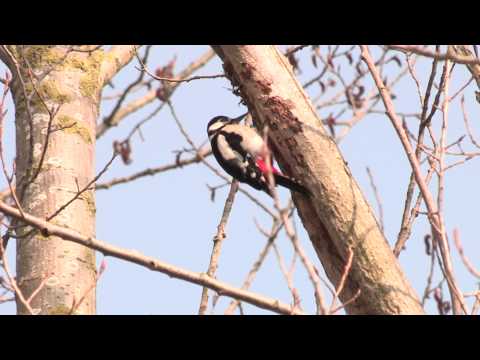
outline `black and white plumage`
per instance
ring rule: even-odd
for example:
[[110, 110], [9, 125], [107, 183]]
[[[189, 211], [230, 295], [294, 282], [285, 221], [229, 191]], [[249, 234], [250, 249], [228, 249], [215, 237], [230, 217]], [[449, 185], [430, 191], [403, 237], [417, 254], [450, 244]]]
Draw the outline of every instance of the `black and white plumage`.
[[[267, 175], [268, 168], [265, 162], [264, 155], [266, 151], [266, 145], [262, 137], [253, 128], [239, 124], [244, 115], [234, 119], [224, 116], [217, 116], [210, 120], [207, 127], [208, 136], [211, 143], [212, 151], [217, 161], [224, 170], [230, 175], [239, 181], [247, 184], [258, 190], [264, 191], [271, 195], [268, 184]], [[278, 170], [271, 165], [271, 170], [276, 184], [283, 186], [291, 190], [299, 192], [305, 195], [310, 195], [310, 193], [299, 181], [284, 175]]]

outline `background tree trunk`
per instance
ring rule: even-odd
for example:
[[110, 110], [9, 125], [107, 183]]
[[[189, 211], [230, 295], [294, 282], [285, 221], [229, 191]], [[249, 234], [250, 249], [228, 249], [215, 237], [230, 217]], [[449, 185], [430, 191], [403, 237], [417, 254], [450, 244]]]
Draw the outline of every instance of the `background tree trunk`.
[[[16, 169], [17, 191], [22, 207], [26, 212], [45, 219], [49, 217], [70, 200], [95, 177], [95, 129], [102, 85], [100, 71], [103, 49], [92, 52], [77, 52], [66, 46], [19, 46], [6, 47], [16, 60], [18, 68], [10, 57], [7, 62], [13, 75], [12, 91], [16, 110], [16, 138], [17, 146]], [[95, 299], [95, 286], [96, 273], [95, 252], [91, 249], [34, 231], [30, 226], [22, 226], [17, 232], [17, 282], [26, 299], [45, 281], [43, 286], [31, 303], [32, 308], [41, 314], [69, 314], [74, 309], [76, 314], [94, 314], [96, 306]], [[72, 203], [50, 221], [55, 224], [73, 229], [87, 236], [95, 236], [95, 193], [91, 190], [84, 192]], [[17, 299], [17, 313], [26, 314], [27, 309]], [[77, 306], [83, 296], [83, 301]]]
[[296, 80], [288, 60], [273, 46], [214, 46], [215, 50], [223, 60], [225, 71], [242, 95], [260, 128], [267, 124], [269, 128], [269, 135], [276, 158], [280, 166], [287, 174], [303, 180], [315, 195], [310, 199], [293, 194], [299, 214], [317, 253], [329, 278], [335, 286], [339, 284], [350, 250], [354, 253], [352, 266], [340, 299], [345, 302], [352, 298], [360, 288], [360, 296], [345, 308], [349, 314], [423, 314], [423, 309], [413, 289], [405, 277], [376, 220], [372, 211], [351, 174], [335, 143], [324, 130], [313, 106], [301, 86]]

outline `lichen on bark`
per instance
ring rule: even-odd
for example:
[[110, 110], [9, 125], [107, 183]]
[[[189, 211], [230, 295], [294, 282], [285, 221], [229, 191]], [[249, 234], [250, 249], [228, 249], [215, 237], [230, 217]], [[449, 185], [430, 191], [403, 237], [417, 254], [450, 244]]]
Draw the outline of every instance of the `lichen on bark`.
[[[24, 85], [16, 78], [11, 86], [16, 110], [17, 147], [17, 159], [16, 176], [22, 205], [29, 213], [46, 219], [69, 201], [76, 193], [93, 179], [95, 166], [94, 157], [95, 133], [102, 83], [100, 72], [103, 50], [90, 53], [70, 51], [70, 46], [9, 46], [10, 51], [17, 59]], [[17, 275], [22, 292], [27, 297], [36, 289], [44, 277], [48, 277], [47, 284], [33, 300], [31, 306], [43, 314], [70, 314], [73, 303], [85, 295], [85, 299], [75, 312], [82, 314], [91, 314], [95, 312], [95, 290], [87, 292], [96, 279], [95, 252], [88, 248], [64, 241], [58, 237], [45, 235], [22, 225], [17, 234]], [[90, 236], [95, 235], [95, 198], [92, 190], [82, 194], [51, 221]], [[27, 312], [19, 301], [16, 309], [20, 315]], [[28, 108], [24, 97], [30, 99]]]

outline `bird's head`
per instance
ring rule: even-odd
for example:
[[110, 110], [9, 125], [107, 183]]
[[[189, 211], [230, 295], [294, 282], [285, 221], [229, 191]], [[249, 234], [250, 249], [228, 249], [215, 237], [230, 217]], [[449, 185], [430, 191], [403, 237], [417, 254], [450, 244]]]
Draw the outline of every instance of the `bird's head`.
[[249, 113], [246, 113], [236, 118], [230, 118], [226, 116], [217, 116], [211, 119], [208, 124], [207, 127], [207, 132], [210, 139], [222, 128], [226, 125], [234, 123], [238, 123]]

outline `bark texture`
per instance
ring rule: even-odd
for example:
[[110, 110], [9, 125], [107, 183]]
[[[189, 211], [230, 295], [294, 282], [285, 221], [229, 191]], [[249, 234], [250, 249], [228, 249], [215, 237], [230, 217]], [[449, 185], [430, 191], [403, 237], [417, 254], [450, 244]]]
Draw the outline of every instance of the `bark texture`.
[[348, 258], [349, 248], [354, 251], [353, 264], [340, 299], [345, 302], [353, 297], [360, 288], [361, 293], [357, 299], [345, 308], [349, 314], [423, 314], [424, 312], [415, 292], [407, 280], [380, 229], [372, 210], [352, 176], [346, 163], [334, 142], [324, 129], [311, 102], [301, 86], [296, 80], [288, 60], [273, 46], [214, 46], [214, 50], [223, 59], [225, 71], [249, 107], [259, 128], [268, 125], [270, 142], [280, 166], [287, 174], [303, 180], [314, 195], [311, 199], [294, 194], [294, 198], [299, 214], [330, 281], [337, 287]]
[[[16, 168], [17, 192], [23, 209], [30, 214], [47, 219], [74, 196], [94, 178], [95, 164], [95, 128], [101, 90], [103, 82], [100, 75], [100, 66], [104, 55], [102, 49], [94, 52], [71, 52], [67, 46], [19, 46], [6, 47], [18, 64], [17, 71], [10, 58], [7, 62], [14, 76], [12, 88], [16, 111], [16, 137], [17, 147]], [[46, 278], [43, 286], [31, 303], [32, 308], [39, 314], [70, 314], [74, 308], [74, 314], [95, 314], [95, 281], [96, 277], [95, 252], [89, 248], [32, 230], [31, 226], [21, 226], [17, 232], [17, 281], [24, 296], [28, 298]], [[93, 191], [87, 191], [50, 221], [55, 224], [73, 229], [87, 236], [95, 236], [95, 200]], [[28, 312], [17, 300], [17, 312], [22, 315]], [[48, 112], [58, 108], [53, 119]], [[85, 297], [79, 307], [73, 305]]]

